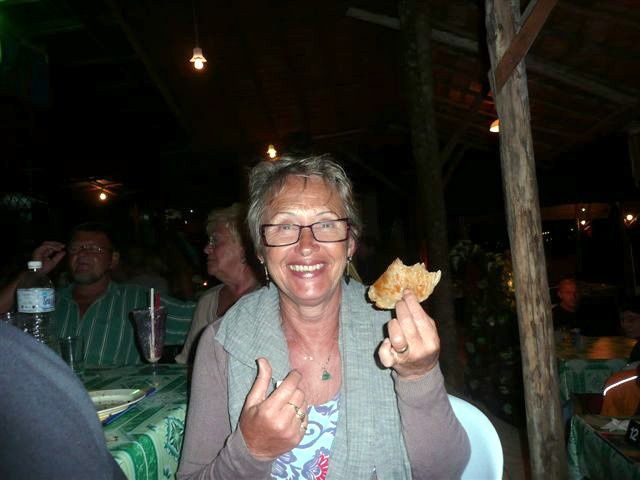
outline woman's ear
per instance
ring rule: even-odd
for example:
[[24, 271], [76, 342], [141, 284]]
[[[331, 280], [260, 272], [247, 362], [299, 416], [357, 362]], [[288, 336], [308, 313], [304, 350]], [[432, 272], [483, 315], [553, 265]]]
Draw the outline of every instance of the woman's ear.
[[349, 236], [348, 243], [347, 251], [347, 255], [348, 257], [352, 257], [355, 253], [357, 249], [356, 241], [355, 240], [353, 236]]

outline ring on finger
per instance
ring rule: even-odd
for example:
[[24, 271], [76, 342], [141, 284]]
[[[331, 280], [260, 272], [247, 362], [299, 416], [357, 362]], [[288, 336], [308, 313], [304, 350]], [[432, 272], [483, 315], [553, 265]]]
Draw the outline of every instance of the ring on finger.
[[306, 417], [306, 413], [302, 411], [299, 407], [291, 402], [286, 402], [293, 407], [296, 415], [300, 420], [302, 422], [304, 422], [304, 420]]
[[409, 345], [407, 343], [403, 348], [399, 349], [396, 349], [396, 353], [401, 354], [402, 354], [406, 353], [409, 349]]

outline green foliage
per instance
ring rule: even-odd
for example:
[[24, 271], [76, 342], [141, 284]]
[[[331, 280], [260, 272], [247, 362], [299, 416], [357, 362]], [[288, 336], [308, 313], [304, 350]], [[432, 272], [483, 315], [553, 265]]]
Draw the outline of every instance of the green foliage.
[[497, 415], [512, 423], [520, 423], [522, 419], [523, 394], [520, 357], [518, 328], [510, 258], [504, 254], [486, 251], [478, 245], [468, 241], [461, 241], [453, 247], [450, 253], [455, 288], [459, 297], [458, 310], [463, 321], [463, 335], [466, 354], [465, 374], [467, 393], [474, 398], [483, 402]]

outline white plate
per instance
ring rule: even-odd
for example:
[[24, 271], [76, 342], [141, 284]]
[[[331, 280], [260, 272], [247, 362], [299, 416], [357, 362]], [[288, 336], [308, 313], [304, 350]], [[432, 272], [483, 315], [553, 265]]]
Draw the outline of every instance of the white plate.
[[129, 406], [138, 402], [144, 398], [146, 394], [146, 390], [136, 389], [132, 390], [126, 389], [117, 389], [113, 390], [106, 390], [90, 391], [89, 394], [93, 402], [100, 420], [101, 421], [111, 415], [121, 412], [129, 407]]

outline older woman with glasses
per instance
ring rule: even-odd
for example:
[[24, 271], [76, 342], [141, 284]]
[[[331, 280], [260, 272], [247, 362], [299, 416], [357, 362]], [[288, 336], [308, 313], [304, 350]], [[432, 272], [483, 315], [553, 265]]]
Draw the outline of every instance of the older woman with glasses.
[[269, 285], [240, 299], [221, 320], [205, 330], [196, 356], [186, 431], [178, 478], [234, 479], [245, 478], [368, 479], [459, 478], [469, 455], [469, 440], [450, 407], [438, 363], [439, 341], [434, 321], [426, 315], [412, 292], [407, 291], [395, 310], [397, 318], [391, 318], [388, 311], [378, 311], [365, 301], [365, 286], [342, 276], [355, 250], [361, 225], [350, 182], [342, 168], [327, 156], [259, 163], [251, 172], [248, 226]]
[[243, 235], [244, 228], [245, 208], [241, 203], [235, 203], [228, 207], [211, 210], [207, 219], [206, 230], [208, 237], [208, 242], [204, 249], [207, 259], [207, 273], [222, 282], [208, 290], [199, 300], [194, 315], [183, 349], [175, 358], [176, 362], [181, 363], [191, 362], [195, 353], [195, 346], [200, 335], [205, 328], [223, 315], [241, 296], [255, 289], [260, 285], [251, 263], [247, 257], [247, 249], [252, 256], [251, 247], [245, 248], [246, 235]]

